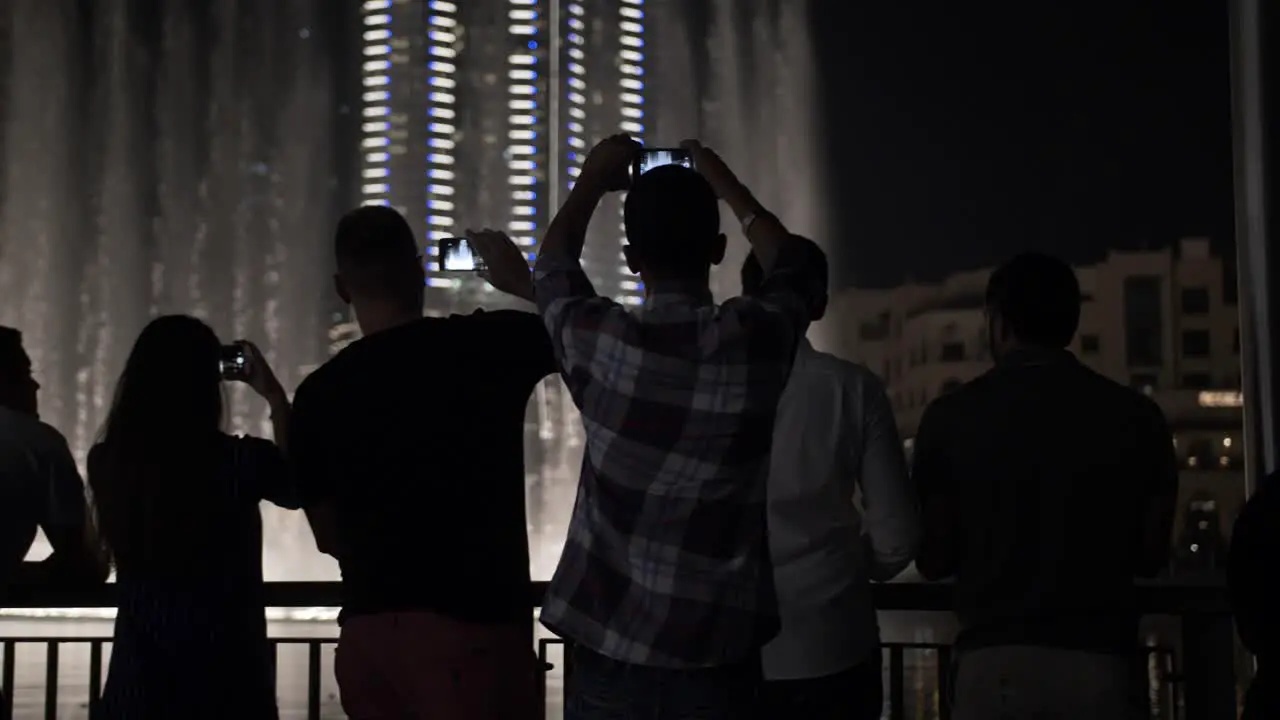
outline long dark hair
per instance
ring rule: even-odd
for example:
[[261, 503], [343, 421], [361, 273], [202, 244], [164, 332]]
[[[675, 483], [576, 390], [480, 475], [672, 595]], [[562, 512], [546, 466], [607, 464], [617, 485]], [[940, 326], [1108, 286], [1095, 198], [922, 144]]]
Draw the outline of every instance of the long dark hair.
[[139, 335], [116, 386], [112, 408], [102, 431], [100, 442], [89, 457], [89, 482], [100, 532], [106, 549], [119, 571], [158, 570], [174, 576], [199, 565], [197, 560], [214, 550], [213, 508], [206, 507], [207, 489], [216, 476], [224, 410], [219, 361], [220, 342], [210, 326], [190, 316], [172, 315], [155, 318]]

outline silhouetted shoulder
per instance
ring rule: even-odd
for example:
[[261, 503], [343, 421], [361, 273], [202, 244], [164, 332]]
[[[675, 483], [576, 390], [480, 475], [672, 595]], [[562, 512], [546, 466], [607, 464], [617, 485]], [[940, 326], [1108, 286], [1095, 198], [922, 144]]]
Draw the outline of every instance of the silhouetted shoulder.
[[349, 344], [305, 377], [295, 390], [293, 402], [296, 407], [300, 399], [304, 400], [316, 396], [324, 395], [345, 382], [343, 376], [360, 362], [360, 357], [366, 353], [365, 342], [366, 338], [360, 338]]
[[64, 451], [69, 453], [69, 445], [63, 434], [52, 426], [42, 421], [35, 421], [31, 429], [33, 442], [39, 449], [47, 451]]
[[528, 369], [529, 380], [536, 381], [554, 372], [556, 368], [554, 349], [542, 318], [537, 314], [518, 310], [504, 309], [493, 311], [477, 311], [468, 317], [485, 329], [485, 337], [480, 339], [478, 347], [482, 348], [494, 359], [499, 359], [509, 363], [516, 363]]
[[527, 332], [533, 330], [537, 330], [546, 334], [541, 317], [535, 313], [511, 309], [490, 310], [478, 310], [465, 317], [485, 327], [490, 327], [501, 330], [506, 329], [518, 332]]
[[1164, 424], [1164, 414], [1155, 400], [1140, 391], [1117, 382], [1080, 363], [1078, 369], [1083, 374], [1090, 389], [1097, 393], [1096, 401], [1099, 411], [1127, 412], [1132, 416]]
[[[864, 365], [821, 351], [813, 351], [803, 361], [807, 376], [833, 388], [852, 388], [864, 392], [884, 390], [884, 384], [877, 375]], [[801, 365], [801, 358], [797, 356], [797, 366]]]

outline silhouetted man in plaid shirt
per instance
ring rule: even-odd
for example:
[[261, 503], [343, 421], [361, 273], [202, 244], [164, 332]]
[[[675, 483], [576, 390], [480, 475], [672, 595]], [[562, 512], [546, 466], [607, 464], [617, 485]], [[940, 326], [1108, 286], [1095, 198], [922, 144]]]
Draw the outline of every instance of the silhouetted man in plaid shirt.
[[[564, 551], [540, 616], [546, 626], [575, 643], [574, 671], [567, 689], [566, 719], [614, 718], [627, 707], [630, 717], [735, 719], [748, 715], [759, 674], [759, 650], [779, 628], [765, 536], [765, 485], [774, 414], [818, 292], [788, 231], [755, 200], [715, 153], [690, 141], [696, 171], [676, 165], [661, 166], [629, 181], [628, 172], [640, 146], [624, 135], [602, 141], [590, 154], [575, 187], [548, 230], [535, 267], [535, 296], [568, 386], [582, 414], [587, 442], [578, 495]], [[627, 266], [640, 275], [647, 293], [644, 304], [633, 311], [596, 294], [579, 262], [588, 222], [604, 194], [629, 188], [625, 208]], [[735, 212], [767, 276], [762, 289], [750, 298], [736, 298], [716, 306], [709, 291], [709, 269], [724, 257], [717, 195]]]

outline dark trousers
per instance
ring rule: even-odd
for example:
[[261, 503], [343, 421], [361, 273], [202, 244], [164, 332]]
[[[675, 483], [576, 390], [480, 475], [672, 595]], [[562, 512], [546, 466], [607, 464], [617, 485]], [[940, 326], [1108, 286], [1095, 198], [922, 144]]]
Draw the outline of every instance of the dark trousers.
[[763, 684], [758, 718], [762, 720], [878, 720], [882, 717], [883, 703], [882, 668], [880, 653], [876, 652], [871, 658], [840, 673], [814, 678], [768, 681]]
[[760, 682], [760, 668], [757, 660], [739, 665], [686, 670], [648, 667], [619, 662], [580, 647], [572, 649], [572, 671], [566, 682], [565, 720], [738, 720], [749, 719], [754, 710], [756, 692]]

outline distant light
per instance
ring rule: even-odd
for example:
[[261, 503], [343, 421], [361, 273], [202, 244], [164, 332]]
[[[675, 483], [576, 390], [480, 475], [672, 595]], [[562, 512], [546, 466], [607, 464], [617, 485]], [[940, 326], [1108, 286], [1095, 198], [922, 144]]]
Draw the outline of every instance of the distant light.
[[1238, 408], [1243, 406], [1243, 397], [1241, 392], [1237, 391], [1201, 391], [1198, 395], [1198, 403], [1201, 407], [1210, 408]]
[[301, 39], [309, 39], [311, 35], [311, 30], [305, 27], [300, 29], [298, 34]]

